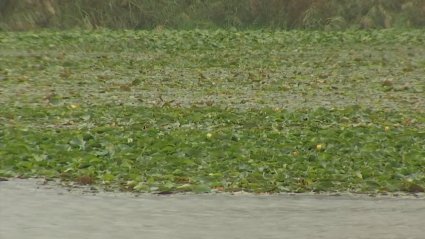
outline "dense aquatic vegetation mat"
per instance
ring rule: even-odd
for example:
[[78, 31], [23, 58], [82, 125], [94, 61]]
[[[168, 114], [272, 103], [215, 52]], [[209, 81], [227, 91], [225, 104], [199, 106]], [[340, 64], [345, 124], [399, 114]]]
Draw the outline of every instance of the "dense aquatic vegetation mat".
[[94, 184], [105, 188], [157, 193], [226, 191], [275, 192], [393, 192], [397, 191], [422, 192], [425, 186], [425, 66], [424, 31], [303, 32], [241, 31], [172, 31], [28, 32], [0, 34], [0, 177], [45, 177], [49, 179], [61, 179], [64, 184]]

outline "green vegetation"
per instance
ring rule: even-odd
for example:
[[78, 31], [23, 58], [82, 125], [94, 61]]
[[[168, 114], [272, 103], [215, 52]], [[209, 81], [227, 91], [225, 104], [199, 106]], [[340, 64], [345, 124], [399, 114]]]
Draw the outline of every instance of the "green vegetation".
[[0, 177], [43, 177], [62, 180], [64, 184], [78, 183], [99, 185], [106, 189], [166, 193], [189, 191], [197, 192], [246, 190], [252, 192], [305, 192], [312, 191], [368, 193], [404, 191], [411, 192], [425, 191], [425, 55], [423, 30], [399, 31], [394, 30], [342, 32], [288, 31], [163, 31], [20, 32], [1, 32], [0, 37], [0, 170]]
[[325, 30], [409, 28], [423, 28], [425, 24], [425, 1], [421, 0], [289, 0], [127, 0], [69, 0], [65, 1], [53, 0], [28, 0], [24, 1], [8, 0], [1, 0], [0, 5], [0, 30], [31, 30], [43, 28], [54, 29], [83, 29], [87, 30], [98, 29], [172, 29], [187, 30], [197, 28], [203, 29], [234, 28], [240, 30], [245, 29], [294, 29]]

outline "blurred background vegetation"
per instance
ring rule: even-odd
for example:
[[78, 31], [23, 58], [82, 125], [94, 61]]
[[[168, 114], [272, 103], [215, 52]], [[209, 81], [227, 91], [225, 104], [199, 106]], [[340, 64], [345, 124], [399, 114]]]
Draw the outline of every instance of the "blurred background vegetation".
[[224, 28], [247, 29], [297, 29], [320, 30], [371, 29], [396, 28], [423, 28], [425, 24], [425, 0], [0, 0], [0, 30], [9, 31], [18, 31], [44, 29], [83, 29], [87, 30], [98, 29], [186, 29], [201, 28], [205, 29]]

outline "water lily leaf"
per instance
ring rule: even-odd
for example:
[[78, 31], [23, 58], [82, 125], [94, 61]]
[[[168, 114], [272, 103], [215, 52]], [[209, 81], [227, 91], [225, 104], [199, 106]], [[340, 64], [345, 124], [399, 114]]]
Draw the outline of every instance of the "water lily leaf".
[[115, 180], [116, 176], [111, 174], [107, 174], [103, 175], [103, 180], [108, 181], [110, 181]]
[[54, 105], [58, 105], [62, 103], [62, 100], [58, 98], [51, 98], [49, 99], [49, 103], [50, 103]]
[[136, 79], [132, 81], [132, 85], [135, 86], [139, 85], [139, 83], [140, 85], [142, 81], [140, 79]]
[[409, 192], [416, 193], [421, 192], [425, 192], [425, 188], [422, 186], [415, 183], [409, 183], [408, 188], [407, 186], [407, 191]]
[[360, 173], [362, 172], [356, 171], [355, 174], [358, 178], [363, 179], [363, 175]]
[[322, 181], [320, 182], [314, 187], [315, 191], [327, 191], [335, 186], [334, 185], [331, 181]]
[[132, 188], [137, 191], [142, 191], [149, 190], [150, 188], [150, 187], [144, 184], [139, 184], [134, 187]]
[[244, 128], [248, 128], [247, 129], [259, 127], [259, 125], [255, 123], [251, 123], [253, 122], [249, 123], [245, 123], [244, 125]]
[[79, 146], [80, 148], [84, 147], [86, 142], [81, 138], [75, 138], [71, 140], [70, 143], [70, 144]]
[[193, 187], [192, 191], [195, 193], [207, 193], [211, 192], [211, 188], [208, 185], [202, 184], [198, 185], [195, 185], [197, 186]]
[[364, 184], [367, 188], [376, 189], [380, 189], [381, 187], [381, 185], [374, 181], [368, 180], [364, 182]]

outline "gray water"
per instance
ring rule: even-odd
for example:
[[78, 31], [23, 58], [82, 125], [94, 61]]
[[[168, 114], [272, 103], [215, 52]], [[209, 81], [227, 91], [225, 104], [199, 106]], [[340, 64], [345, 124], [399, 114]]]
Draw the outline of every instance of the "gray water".
[[332, 196], [286, 195], [271, 196], [231, 195], [225, 194], [211, 195], [135, 196], [131, 194], [110, 193], [84, 194], [82, 189], [69, 191], [61, 187], [37, 185], [35, 180], [13, 180], [0, 183], [0, 239], [76, 239], [109, 239], [141, 238], [170, 239], [202, 239], [223, 238], [266, 239], [270, 238], [289, 239], [317, 238], [336, 239], [425, 239], [425, 200], [416, 198], [371, 198], [363, 196], [346, 196], [336, 197]]

